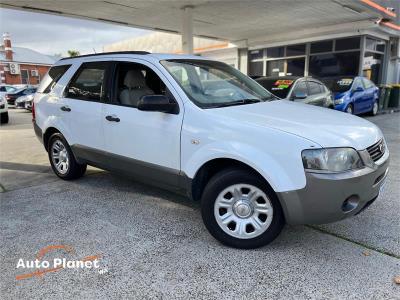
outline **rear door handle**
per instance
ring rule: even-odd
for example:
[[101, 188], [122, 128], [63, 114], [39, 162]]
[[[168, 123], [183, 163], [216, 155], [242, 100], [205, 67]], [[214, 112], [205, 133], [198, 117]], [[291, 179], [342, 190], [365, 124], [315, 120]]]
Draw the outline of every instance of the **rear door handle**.
[[105, 117], [106, 119], [107, 120], [111, 122], [120, 122], [120, 119], [114, 115], [109, 115]]
[[61, 111], [70, 112], [71, 110], [72, 109], [67, 106], [63, 106], [59, 109], [63, 110]]

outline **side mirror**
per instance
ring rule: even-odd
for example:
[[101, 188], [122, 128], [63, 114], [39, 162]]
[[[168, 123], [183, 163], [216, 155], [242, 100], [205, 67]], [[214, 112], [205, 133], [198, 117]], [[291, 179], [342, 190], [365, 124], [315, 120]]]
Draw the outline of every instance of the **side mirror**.
[[138, 107], [137, 108], [142, 111], [148, 111], [161, 112], [173, 114], [178, 114], [179, 112], [179, 107], [177, 103], [175, 101], [164, 95], [148, 95], [141, 97], [141, 98], [138, 103]]
[[298, 100], [305, 99], [307, 98], [307, 94], [303, 92], [295, 92], [293, 98], [294, 100]]

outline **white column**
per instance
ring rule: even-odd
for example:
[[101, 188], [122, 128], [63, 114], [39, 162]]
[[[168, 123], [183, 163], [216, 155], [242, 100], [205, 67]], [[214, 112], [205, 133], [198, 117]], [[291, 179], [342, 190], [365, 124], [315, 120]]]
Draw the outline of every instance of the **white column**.
[[191, 6], [187, 6], [182, 8], [182, 49], [185, 54], [193, 54], [193, 22], [192, 11], [193, 7]]

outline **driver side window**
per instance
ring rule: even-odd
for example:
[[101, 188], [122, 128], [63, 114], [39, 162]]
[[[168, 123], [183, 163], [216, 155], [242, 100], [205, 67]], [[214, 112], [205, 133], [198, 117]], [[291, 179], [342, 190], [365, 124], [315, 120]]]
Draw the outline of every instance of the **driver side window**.
[[115, 85], [114, 93], [115, 91], [114, 103], [125, 106], [137, 108], [139, 100], [144, 96], [151, 95], [166, 95], [171, 97], [165, 85], [156, 73], [147, 66], [136, 63], [118, 63], [116, 70]]
[[298, 94], [303, 94], [308, 95], [308, 93], [307, 86], [305, 81], [301, 81], [297, 83], [295, 88], [293, 92], [293, 95]]
[[364, 88], [362, 81], [361, 82], [360, 78], [356, 78], [358, 79], [354, 79], [356, 80], [354, 81], [352, 90], [354, 91], [361, 87], [363, 90]]

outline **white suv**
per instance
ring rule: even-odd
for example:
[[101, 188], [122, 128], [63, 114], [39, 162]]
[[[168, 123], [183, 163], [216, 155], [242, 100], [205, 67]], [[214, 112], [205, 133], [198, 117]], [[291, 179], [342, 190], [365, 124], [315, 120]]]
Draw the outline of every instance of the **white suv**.
[[239, 248], [255, 248], [271, 242], [280, 232], [285, 223], [296, 224], [333, 222], [359, 213], [377, 198], [388, 171], [389, 154], [381, 131], [370, 122], [344, 113], [285, 100], [278, 100], [256, 82], [228, 65], [195, 56], [149, 54], [145, 52], [120, 52], [84, 56], [59, 60], [44, 79], [34, 99], [34, 129], [48, 152], [50, 163], [57, 176], [67, 180], [79, 178], [85, 173], [87, 164], [113, 171], [122, 172], [144, 182], [184, 193], [194, 200], [201, 200], [201, 211], [204, 222], [210, 233], [222, 243]]

